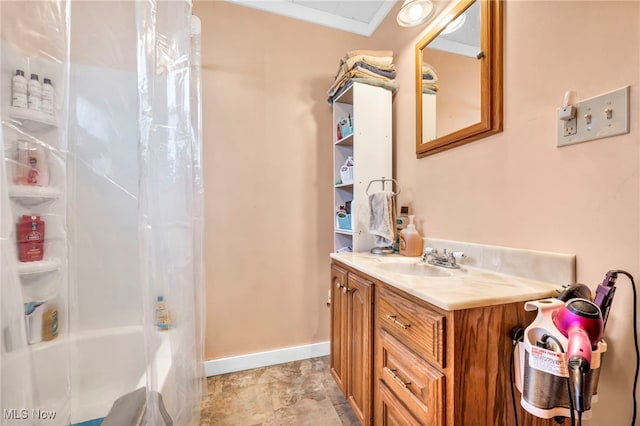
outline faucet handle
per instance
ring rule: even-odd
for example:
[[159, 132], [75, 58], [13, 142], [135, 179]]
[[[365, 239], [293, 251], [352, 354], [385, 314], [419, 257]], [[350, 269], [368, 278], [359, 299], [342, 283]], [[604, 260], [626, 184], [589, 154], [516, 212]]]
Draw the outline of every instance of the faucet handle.
[[427, 248], [424, 248], [421, 258], [423, 262], [426, 262], [429, 255], [435, 255], [437, 254], [437, 250], [430, 247], [425, 247]]
[[459, 259], [466, 257], [464, 253], [465, 252], [457, 251], [453, 251], [455, 252], [451, 252], [451, 254], [454, 258]]

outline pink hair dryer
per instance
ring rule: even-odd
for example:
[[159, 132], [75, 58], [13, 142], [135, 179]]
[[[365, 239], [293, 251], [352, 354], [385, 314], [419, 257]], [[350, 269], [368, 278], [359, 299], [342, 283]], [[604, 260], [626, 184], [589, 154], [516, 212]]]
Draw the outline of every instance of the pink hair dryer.
[[568, 338], [568, 345], [566, 353], [566, 357], [573, 386], [575, 406], [576, 411], [583, 413], [585, 408], [584, 399], [584, 383], [585, 375], [590, 371], [591, 365], [592, 348], [602, 339], [604, 323], [600, 309], [596, 304], [586, 299], [576, 298], [568, 301], [553, 314], [553, 323], [562, 334]]

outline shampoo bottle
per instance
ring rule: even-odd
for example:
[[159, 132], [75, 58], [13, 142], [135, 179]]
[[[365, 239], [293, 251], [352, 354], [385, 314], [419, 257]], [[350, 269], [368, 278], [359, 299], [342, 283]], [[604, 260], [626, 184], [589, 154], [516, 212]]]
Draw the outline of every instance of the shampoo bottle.
[[29, 81], [27, 85], [27, 90], [28, 94], [27, 98], [28, 108], [37, 111], [42, 111], [42, 86], [38, 78], [38, 75], [32, 73]]
[[54, 111], [54, 89], [50, 78], [45, 78], [42, 87], [42, 111], [48, 114], [53, 115]]
[[414, 223], [414, 215], [409, 215], [409, 224], [400, 233], [400, 254], [406, 256], [420, 256], [422, 253], [423, 243], [422, 238], [416, 229]]
[[27, 87], [28, 83], [23, 70], [17, 69], [15, 76], [12, 77], [12, 106], [22, 108], [27, 108], [28, 104], [27, 97]]
[[163, 330], [168, 330], [169, 326], [169, 315], [164, 301], [163, 296], [158, 296], [155, 307], [155, 322], [158, 329]]
[[55, 339], [58, 335], [58, 330], [59, 326], [58, 321], [58, 308], [55, 304], [47, 303], [45, 305], [45, 309], [42, 315], [42, 341], [49, 341]]

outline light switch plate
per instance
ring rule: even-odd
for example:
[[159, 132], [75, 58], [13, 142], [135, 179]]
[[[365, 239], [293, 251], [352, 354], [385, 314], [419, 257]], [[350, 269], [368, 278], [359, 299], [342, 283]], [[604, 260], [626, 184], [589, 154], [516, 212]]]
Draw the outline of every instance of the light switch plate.
[[629, 133], [629, 96], [630, 86], [622, 88], [576, 103], [576, 119], [575, 134], [566, 135], [566, 121], [558, 120], [557, 127], [557, 146], [559, 147], [622, 134]]

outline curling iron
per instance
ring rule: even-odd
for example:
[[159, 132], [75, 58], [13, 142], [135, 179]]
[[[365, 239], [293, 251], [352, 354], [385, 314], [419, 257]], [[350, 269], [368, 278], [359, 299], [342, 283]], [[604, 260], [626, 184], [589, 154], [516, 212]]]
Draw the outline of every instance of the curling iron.
[[602, 314], [603, 322], [603, 328], [605, 327], [615, 292], [615, 285], [618, 275], [618, 271], [608, 271], [602, 283], [597, 286], [595, 300], [594, 298], [594, 303], [599, 307]]

